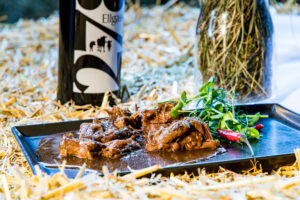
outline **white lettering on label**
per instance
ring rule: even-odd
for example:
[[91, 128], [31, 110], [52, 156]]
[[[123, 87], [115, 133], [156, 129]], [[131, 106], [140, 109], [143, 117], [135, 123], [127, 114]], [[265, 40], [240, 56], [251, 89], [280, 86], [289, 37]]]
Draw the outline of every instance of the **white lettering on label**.
[[[113, 37], [108, 33], [104, 31], [88, 21], [86, 21], [85, 28], [85, 38], [79, 38], [85, 40], [85, 51], [75, 49], [74, 54], [74, 64], [83, 56], [90, 55], [94, 56], [98, 58], [105, 63], [105, 66], [108, 66], [113, 73], [116, 78], [119, 72], [120, 63], [119, 59], [117, 55], [120, 55], [122, 50], [122, 46], [116, 39], [116, 37]], [[81, 91], [76, 85], [74, 81], [73, 86], [73, 92], [78, 93], [84, 93], [91, 94], [102, 93], [119, 90], [118, 84], [114, 78], [107, 71], [109, 70], [101, 70], [101, 67], [95, 69], [94, 66], [80, 66], [80, 68], [77, 72], [75, 76], [78, 83], [82, 85], [88, 87]], [[122, 35], [123, 27], [123, 12], [124, 6], [120, 11], [114, 12], [106, 8], [106, 7], [103, 1], [101, 3], [97, 8], [93, 9], [86, 9], [81, 7], [80, 3], [76, 0], [76, 10], [82, 14], [95, 22], [120, 35]]]

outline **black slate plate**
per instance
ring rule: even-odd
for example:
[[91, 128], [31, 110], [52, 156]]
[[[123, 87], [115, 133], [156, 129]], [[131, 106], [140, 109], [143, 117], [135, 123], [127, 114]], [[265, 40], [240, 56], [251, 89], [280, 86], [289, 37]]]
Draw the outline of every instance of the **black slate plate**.
[[[297, 114], [277, 104], [259, 104], [255, 105], [244, 105], [239, 108], [248, 114], [252, 114], [259, 112], [262, 114], [268, 114], [270, 118], [262, 119], [258, 122], [264, 124], [265, 127], [262, 132], [263, 136], [261, 140], [257, 142], [251, 142], [255, 153], [254, 159], [251, 157], [249, 151], [246, 146], [242, 147], [238, 144], [234, 144], [226, 148], [227, 152], [216, 156], [207, 160], [204, 160], [196, 163], [175, 165], [165, 167], [161, 170], [159, 172], [167, 175], [170, 172], [179, 173], [185, 171], [192, 171], [200, 167], [201, 168], [205, 167], [209, 171], [216, 171], [221, 166], [236, 171], [247, 169], [252, 166], [251, 161], [255, 159], [261, 163], [264, 170], [267, 171], [274, 169], [286, 164], [289, 164], [295, 161], [294, 149], [300, 148], [300, 115]], [[17, 126], [12, 128], [14, 136], [22, 150], [34, 174], [35, 172], [34, 166], [37, 165], [45, 172], [52, 175], [60, 170], [58, 168], [43, 164], [39, 160], [36, 150], [41, 139], [47, 135], [70, 131], [77, 130], [82, 122], [88, 122], [92, 120], [80, 120], [78, 121], [72, 121], [52, 123], [32, 125]], [[74, 177], [79, 169], [75, 167], [68, 167], [64, 170], [68, 177]], [[128, 170], [124, 170], [119, 172], [122, 174], [128, 173]]]

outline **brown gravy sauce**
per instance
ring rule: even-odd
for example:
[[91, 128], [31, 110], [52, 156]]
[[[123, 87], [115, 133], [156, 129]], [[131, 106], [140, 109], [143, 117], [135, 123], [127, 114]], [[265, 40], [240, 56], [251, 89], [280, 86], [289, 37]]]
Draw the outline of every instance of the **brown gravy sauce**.
[[[61, 139], [64, 133], [59, 133], [51, 135], [45, 137], [40, 141], [38, 149], [36, 151], [39, 157], [39, 162], [46, 167], [54, 167], [56, 168], [62, 165], [63, 160], [66, 160], [66, 168], [77, 168], [81, 166], [86, 162], [87, 169], [94, 170], [101, 172], [102, 170], [102, 166], [106, 165], [110, 171], [118, 170], [119, 171], [127, 171], [128, 168], [135, 169], [140, 169], [158, 164], [164, 167], [168, 166], [177, 165], [175, 166], [186, 164], [195, 163], [209, 159], [219, 154], [226, 152], [226, 150], [221, 147], [215, 150], [207, 149], [196, 150], [190, 151], [162, 152], [147, 152], [143, 149], [138, 150], [131, 153], [125, 156], [116, 159], [106, 158], [100, 157], [93, 160], [83, 159], [72, 156], [63, 158], [59, 156], [58, 146]], [[73, 132], [76, 134], [76, 131]]]

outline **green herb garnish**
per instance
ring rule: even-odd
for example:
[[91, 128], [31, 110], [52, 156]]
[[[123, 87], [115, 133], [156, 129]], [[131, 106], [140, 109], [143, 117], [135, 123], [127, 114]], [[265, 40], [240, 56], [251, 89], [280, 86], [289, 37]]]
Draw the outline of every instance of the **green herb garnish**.
[[[175, 100], [167, 101], [168, 102], [177, 102], [176, 106], [172, 109], [170, 113], [172, 117], [177, 118], [179, 115], [188, 113], [188, 116], [193, 117], [198, 117], [208, 124], [209, 128], [214, 136], [219, 138], [219, 135], [217, 133], [217, 129], [222, 129], [229, 130], [243, 134], [247, 136], [247, 138], [251, 138], [260, 139], [260, 134], [256, 129], [251, 127], [261, 118], [265, 118], [269, 116], [265, 115], [261, 115], [259, 112], [254, 115], [247, 115], [236, 109], [234, 105], [234, 101], [233, 96], [226, 93], [226, 91], [220, 88], [214, 88], [215, 80], [216, 79], [212, 78], [207, 82], [199, 89], [199, 93], [191, 99], [188, 99], [185, 92], [182, 93], [180, 98]], [[185, 106], [192, 102], [196, 102], [196, 110], [183, 110]]]

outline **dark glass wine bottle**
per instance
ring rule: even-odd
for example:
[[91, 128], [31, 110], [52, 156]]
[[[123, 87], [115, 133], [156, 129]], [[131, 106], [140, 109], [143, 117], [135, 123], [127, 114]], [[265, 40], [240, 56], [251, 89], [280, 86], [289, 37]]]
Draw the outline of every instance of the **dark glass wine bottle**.
[[120, 74], [121, 62], [122, 40], [124, 5], [124, 0], [60, 0], [60, 8], [59, 13], [60, 17], [59, 50], [58, 92], [56, 97], [63, 103], [72, 100], [78, 105], [88, 104], [97, 105], [101, 105], [105, 92], [113, 92], [118, 96], [120, 87]]

